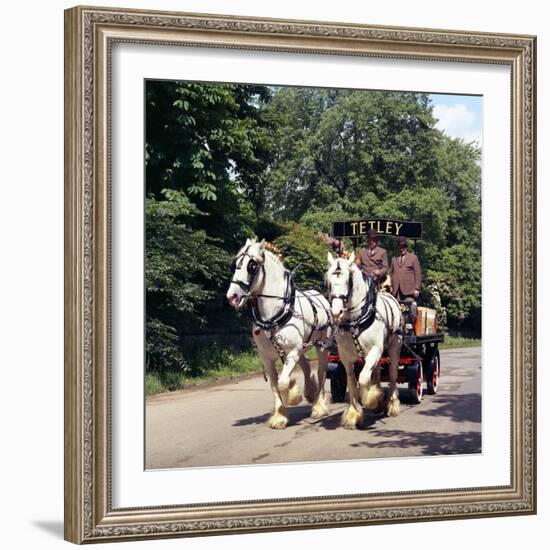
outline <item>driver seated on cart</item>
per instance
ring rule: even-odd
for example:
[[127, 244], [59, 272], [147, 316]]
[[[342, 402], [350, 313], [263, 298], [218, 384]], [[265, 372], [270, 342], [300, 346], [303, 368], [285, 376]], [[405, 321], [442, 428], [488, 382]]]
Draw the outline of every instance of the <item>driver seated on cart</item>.
[[404, 236], [398, 237], [398, 254], [392, 258], [391, 269], [391, 277], [392, 293], [400, 302], [404, 303], [409, 311], [410, 319], [409, 321], [413, 327], [416, 316], [416, 303], [420, 294], [422, 275], [419, 261], [416, 255], [408, 250], [408, 239]]
[[368, 241], [367, 246], [361, 247], [358, 256], [358, 265], [364, 276], [369, 276], [376, 281], [378, 286], [384, 281], [388, 268], [388, 259], [386, 250], [378, 244], [379, 233], [375, 230], [371, 229], [368, 233]]

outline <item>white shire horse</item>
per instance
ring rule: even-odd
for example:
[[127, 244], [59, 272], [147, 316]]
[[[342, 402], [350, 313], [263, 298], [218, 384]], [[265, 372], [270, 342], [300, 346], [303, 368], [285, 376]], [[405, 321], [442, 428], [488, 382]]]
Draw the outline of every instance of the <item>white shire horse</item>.
[[[270, 428], [283, 429], [288, 425], [288, 406], [298, 404], [303, 398], [291, 374], [297, 363], [302, 367], [305, 382], [304, 395], [312, 405], [311, 418], [318, 418], [329, 414], [324, 388], [328, 358], [328, 351], [325, 346], [332, 331], [332, 322], [329, 303], [319, 292], [298, 290], [294, 285], [291, 273], [285, 269], [279, 258], [265, 247], [265, 241], [258, 242], [248, 239], [235, 257], [232, 266], [233, 276], [226, 296], [231, 306], [241, 310], [247, 302], [251, 302], [254, 322], [252, 329], [253, 338], [274, 396], [275, 405], [273, 414], [269, 420]], [[305, 353], [312, 345], [316, 347], [318, 359], [317, 380], [311, 372], [310, 363]], [[275, 364], [279, 357], [283, 363], [282, 371], [278, 375]]]
[[[386, 348], [390, 358], [390, 387], [386, 408], [388, 416], [397, 416], [399, 412], [399, 399], [397, 387], [398, 365], [402, 341], [403, 327], [403, 319], [399, 303], [392, 295], [385, 292], [378, 291], [373, 280], [369, 278], [365, 279], [355, 262], [354, 252], [349, 259], [340, 258], [336, 259], [328, 252], [328, 264], [327, 281], [330, 297], [333, 318], [337, 326], [336, 338], [340, 358], [346, 370], [350, 402], [342, 417], [342, 426], [349, 429], [354, 428], [362, 423], [363, 415], [361, 404], [368, 410], [379, 410], [384, 392], [380, 389], [380, 371], [379, 362]], [[354, 363], [360, 358], [364, 359], [364, 365], [359, 376], [359, 390], [354, 371]]]

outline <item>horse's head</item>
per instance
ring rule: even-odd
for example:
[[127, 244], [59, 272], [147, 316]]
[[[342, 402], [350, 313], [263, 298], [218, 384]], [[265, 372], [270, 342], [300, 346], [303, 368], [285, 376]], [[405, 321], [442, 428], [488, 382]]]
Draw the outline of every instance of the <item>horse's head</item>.
[[328, 264], [328, 270], [326, 276], [326, 280], [329, 292], [329, 299], [334, 320], [337, 323], [341, 321], [348, 302], [351, 297], [353, 281], [353, 268], [355, 260], [355, 256], [353, 251], [348, 259], [340, 258], [335, 259], [330, 252], [327, 254]]
[[247, 239], [246, 244], [242, 247], [234, 258], [231, 265], [232, 277], [230, 285], [226, 295], [230, 305], [236, 309], [242, 309], [248, 296], [257, 288], [262, 278], [259, 274], [263, 270], [263, 266], [265, 261], [265, 240], [258, 242], [254, 240]]

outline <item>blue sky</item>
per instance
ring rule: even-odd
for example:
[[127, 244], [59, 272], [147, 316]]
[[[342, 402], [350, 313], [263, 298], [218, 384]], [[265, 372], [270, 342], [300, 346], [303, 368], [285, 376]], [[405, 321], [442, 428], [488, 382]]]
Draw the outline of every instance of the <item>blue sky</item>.
[[438, 120], [437, 127], [453, 138], [461, 138], [467, 141], [477, 141], [481, 146], [482, 138], [482, 96], [476, 96], [455, 95], [447, 94], [430, 94], [429, 96], [434, 107], [434, 115]]

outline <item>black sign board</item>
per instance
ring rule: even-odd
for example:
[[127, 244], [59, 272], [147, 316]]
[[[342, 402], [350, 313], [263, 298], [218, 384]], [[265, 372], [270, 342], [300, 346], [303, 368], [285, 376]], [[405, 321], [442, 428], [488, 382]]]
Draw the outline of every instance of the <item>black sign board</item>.
[[333, 237], [339, 239], [346, 237], [351, 238], [359, 238], [367, 235], [371, 229], [375, 230], [382, 236], [386, 235], [395, 237], [404, 236], [411, 239], [421, 239], [422, 233], [422, 222], [410, 222], [398, 220], [371, 218], [371, 219], [352, 221], [339, 221], [333, 223]]

